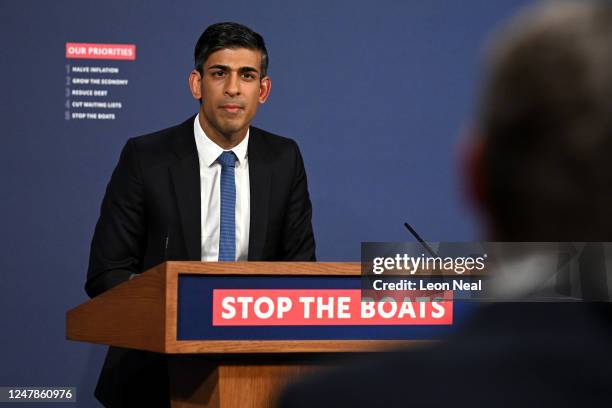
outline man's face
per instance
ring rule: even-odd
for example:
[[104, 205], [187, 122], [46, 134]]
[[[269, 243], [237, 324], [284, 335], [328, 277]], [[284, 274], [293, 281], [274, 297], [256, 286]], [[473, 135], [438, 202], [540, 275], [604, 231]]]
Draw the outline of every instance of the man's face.
[[226, 138], [245, 135], [247, 129], [256, 113], [258, 106], [266, 101], [270, 88], [270, 78], [261, 76], [261, 51], [242, 48], [236, 49], [223, 49], [212, 53], [204, 63], [202, 75], [194, 69], [190, 76], [190, 87], [194, 98], [201, 99], [200, 116], [207, 134], [213, 132]]

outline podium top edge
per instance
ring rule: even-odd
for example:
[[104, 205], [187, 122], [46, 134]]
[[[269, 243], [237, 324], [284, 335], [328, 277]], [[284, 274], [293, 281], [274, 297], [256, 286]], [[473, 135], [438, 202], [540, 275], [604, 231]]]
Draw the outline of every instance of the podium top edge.
[[179, 275], [186, 274], [221, 275], [269, 275], [326, 276], [356, 276], [361, 275], [361, 264], [358, 262], [209, 262], [187, 261], [168, 261], [154, 268], [162, 267], [168, 272]]

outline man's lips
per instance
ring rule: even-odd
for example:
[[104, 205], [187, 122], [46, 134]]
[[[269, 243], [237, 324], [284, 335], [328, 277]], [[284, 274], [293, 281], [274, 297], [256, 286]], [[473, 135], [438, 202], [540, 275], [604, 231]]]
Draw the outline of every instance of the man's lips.
[[235, 104], [223, 104], [225, 105], [221, 105], [221, 109], [231, 113], [235, 113], [244, 108], [243, 107], [243, 106]]

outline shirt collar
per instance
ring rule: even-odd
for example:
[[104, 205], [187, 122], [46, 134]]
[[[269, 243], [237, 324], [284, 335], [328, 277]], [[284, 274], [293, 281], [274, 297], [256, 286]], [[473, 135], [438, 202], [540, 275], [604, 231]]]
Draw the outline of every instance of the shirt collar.
[[[202, 128], [199, 121], [199, 114], [195, 116], [194, 125], [194, 132], [196, 144], [201, 165], [209, 167], [214, 164], [217, 159], [221, 154], [225, 150], [211, 140], [206, 134]], [[248, 150], [248, 145], [250, 129], [248, 129], [245, 137], [238, 145], [230, 150], [237, 156], [237, 166], [243, 165], [246, 161]]]

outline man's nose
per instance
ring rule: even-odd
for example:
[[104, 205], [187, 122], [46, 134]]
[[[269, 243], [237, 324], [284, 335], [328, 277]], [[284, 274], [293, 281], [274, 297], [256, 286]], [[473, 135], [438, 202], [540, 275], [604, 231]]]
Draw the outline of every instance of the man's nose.
[[226, 87], [225, 92], [228, 96], [233, 97], [240, 95], [240, 88], [239, 75], [236, 73], [232, 73], [228, 76], [228, 80], [226, 82]]

